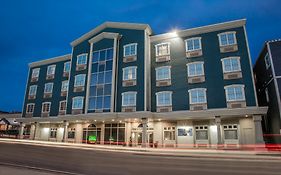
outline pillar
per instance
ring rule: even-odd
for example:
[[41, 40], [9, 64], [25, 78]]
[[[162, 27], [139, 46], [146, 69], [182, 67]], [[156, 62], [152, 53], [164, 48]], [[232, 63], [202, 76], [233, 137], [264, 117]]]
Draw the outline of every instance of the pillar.
[[39, 140], [40, 138], [40, 134], [39, 136], [40, 132], [40, 124], [37, 122], [35, 122], [35, 124], [34, 135], [33, 140]]
[[219, 116], [215, 116], [215, 121], [217, 129], [217, 137], [218, 143], [217, 141], [218, 146], [222, 144], [223, 143], [222, 139], [221, 130], [221, 117]]
[[142, 120], [142, 147], [147, 147], [147, 118], [142, 118], [141, 122]]
[[23, 139], [24, 137], [24, 130], [25, 124], [21, 122], [20, 125], [19, 135], [19, 139]]
[[34, 140], [35, 134], [35, 123], [31, 123], [30, 134], [30, 138], [28, 139], [33, 140]]
[[265, 143], [263, 137], [262, 124], [261, 126], [262, 116], [260, 115], [254, 115], [253, 118], [254, 124], [254, 128], [255, 134], [254, 132], [255, 140], [255, 144], [257, 144], [261, 146], [264, 146]]
[[63, 142], [67, 142], [68, 138], [68, 128], [69, 122], [65, 121], [63, 123], [64, 130], [63, 135]]

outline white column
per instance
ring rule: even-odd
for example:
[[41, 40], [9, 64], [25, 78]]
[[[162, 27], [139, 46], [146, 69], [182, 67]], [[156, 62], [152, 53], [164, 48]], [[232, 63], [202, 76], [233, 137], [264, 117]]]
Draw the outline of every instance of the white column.
[[24, 135], [22, 134], [24, 134], [24, 130], [25, 124], [21, 122], [20, 124], [19, 137], [21, 139], [23, 139]]
[[35, 122], [34, 136], [34, 139], [32, 140], [39, 140], [40, 138], [40, 124], [37, 122]]
[[262, 125], [261, 124], [262, 119], [261, 115], [254, 115], [253, 117], [254, 125], [255, 129], [254, 127], [255, 134], [254, 132], [255, 138], [255, 144], [259, 144], [260, 146], [264, 146], [264, 142], [265, 144], [263, 137]]
[[142, 133], [142, 147], [147, 147], [147, 118], [142, 118], [142, 126], [143, 124]]
[[223, 143], [222, 139], [221, 130], [221, 117], [220, 116], [216, 116], [215, 118], [215, 122], [217, 127], [217, 135], [218, 143], [217, 141], [218, 146], [222, 144]]
[[30, 134], [29, 140], [30, 138], [30, 140], [34, 140], [35, 136], [35, 123], [31, 123]]
[[83, 127], [81, 123], [77, 123], [75, 129], [75, 143], [82, 143], [83, 135]]
[[68, 138], [68, 127], [69, 123], [66, 121], [64, 121], [63, 125], [64, 129], [63, 136], [63, 142], [67, 142]]

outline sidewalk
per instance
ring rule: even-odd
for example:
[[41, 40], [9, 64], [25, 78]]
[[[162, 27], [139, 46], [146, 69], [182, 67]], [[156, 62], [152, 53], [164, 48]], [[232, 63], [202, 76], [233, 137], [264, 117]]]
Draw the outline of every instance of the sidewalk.
[[0, 138], [0, 143], [11, 143], [22, 144], [33, 145], [53, 147], [67, 148], [78, 149], [95, 150], [102, 151], [130, 153], [141, 155], [160, 156], [170, 156], [183, 157], [206, 158], [217, 158], [240, 159], [260, 159], [264, 160], [268, 159], [273, 160], [281, 160], [281, 152], [273, 151], [275, 152], [264, 150], [266, 149], [260, 150], [255, 150], [251, 151], [247, 150], [228, 150], [206, 149], [200, 149], [192, 148], [188, 149], [166, 148], [150, 148], [132, 147], [128, 147], [108, 145], [102, 145], [82, 144], [72, 143], [54, 142], [44, 141], [30, 140], [10, 139]]

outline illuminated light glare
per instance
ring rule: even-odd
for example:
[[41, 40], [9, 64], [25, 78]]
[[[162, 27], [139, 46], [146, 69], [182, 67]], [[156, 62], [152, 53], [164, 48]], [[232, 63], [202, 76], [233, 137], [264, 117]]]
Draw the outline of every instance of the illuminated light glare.
[[178, 30], [177, 29], [173, 29], [170, 33], [169, 31], [169, 35], [172, 37], [177, 37], [178, 35]]
[[104, 123], [106, 121], [101, 121]]
[[113, 118], [112, 121], [115, 121]]
[[121, 121], [120, 119], [119, 123], [123, 122]]
[[93, 120], [96, 122], [98, 120]]
[[161, 121], [161, 119], [158, 119], [158, 121]]
[[245, 115], [246, 119], [248, 116], [249, 115]]

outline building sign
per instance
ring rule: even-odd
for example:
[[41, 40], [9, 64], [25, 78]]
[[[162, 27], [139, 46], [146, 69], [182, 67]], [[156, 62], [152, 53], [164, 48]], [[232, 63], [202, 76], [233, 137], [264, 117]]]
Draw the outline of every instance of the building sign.
[[178, 131], [178, 136], [192, 136], [193, 135], [192, 128], [187, 129], [179, 128]]

